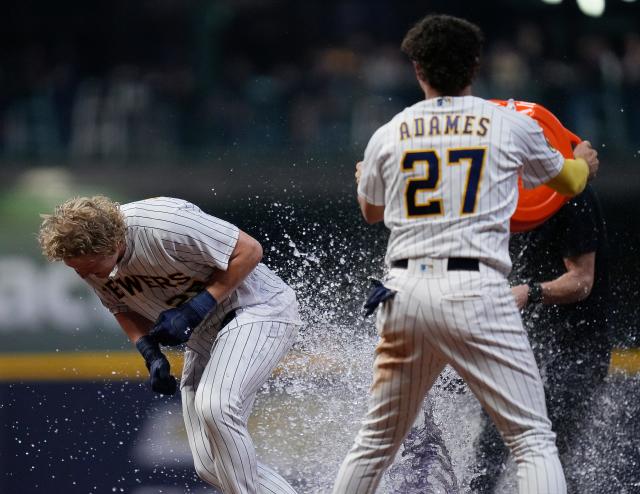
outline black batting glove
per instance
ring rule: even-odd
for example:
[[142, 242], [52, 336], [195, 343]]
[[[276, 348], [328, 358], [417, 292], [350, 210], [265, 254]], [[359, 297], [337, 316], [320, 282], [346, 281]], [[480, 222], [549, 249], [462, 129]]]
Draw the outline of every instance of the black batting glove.
[[205, 316], [217, 306], [217, 301], [207, 290], [203, 290], [194, 297], [177, 307], [163, 311], [159, 316], [154, 326], [150, 332], [150, 336], [157, 342], [163, 345], [170, 346], [175, 346], [186, 342], [190, 337], [194, 329], [201, 323]]
[[137, 340], [136, 347], [143, 357], [147, 368], [150, 374], [150, 386], [153, 391], [165, 395], [174, 395], [177, 390], [177, 383], [175, 377], [170, 374], [170, 363], [161, 351], [158, 343], [150, 335], [146, 335]]

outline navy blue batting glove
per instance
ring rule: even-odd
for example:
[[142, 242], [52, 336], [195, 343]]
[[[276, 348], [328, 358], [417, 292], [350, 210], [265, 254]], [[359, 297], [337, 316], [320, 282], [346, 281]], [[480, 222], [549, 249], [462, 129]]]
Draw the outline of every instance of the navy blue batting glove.
[[203, 290], [194, 297], [177, 307], [163, 311], [159, 316], [149, 334], [154, 340], [163, 345], [170, 346], [175, 346], [186, 342], [190, 337], [194, 329], [201, 323], [205, 316], [217, 306], [217, 301], [207, 290]]
[[151, 389], [155, 392], [167, 395], [175, 395], [177, 388], [177, 383], [175, 377], [170, 374], [170, 363], [161, 351], [159, 345], [152, 337], [145, 335], [136, 341], [136, 347], [143, 357], [147, 368], [150, 374], [150, 383]]
[[161, 358], [157, 359], [152, 362], [149, 370], [150, 372], [150, 383], [152, 391], [165, 395], [174, 395], [177, 390], [177, 382], [175, 377], [170, 374], [170, 365], [164, 354]]
[[371, 315], [376, 309], [378, 305], [393, 297], [396, 293], [396, 292], [384, 286], [382, 282], [375, 279], [371, 279], [371, 283], [366, 301], [363, 307], [363, 313], [364, 317]]

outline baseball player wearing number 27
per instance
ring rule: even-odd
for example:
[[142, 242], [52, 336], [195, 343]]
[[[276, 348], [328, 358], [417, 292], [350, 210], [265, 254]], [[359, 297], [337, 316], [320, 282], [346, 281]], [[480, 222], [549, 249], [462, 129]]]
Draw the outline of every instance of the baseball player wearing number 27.
[[471, 95], [471, 83], [478, 68], [482, 42], [481, 29], [463, 19], [436, 14], [422, 19], [406, 34], [401, 48], [410, 58], [425, 99], [398, 114], [374, 133], [356, 170], [359, 205], [367, 223], [384, 222], [390, 233], [385, 262], [389, 269], [383, 283], [373, 287], [365, 307], [370, 311], [379, 303], [376, 323], [380, 339], [377, 347], [367, 413], [353, 445], [338, 472], [333, 493], [374, 493], [384, 470], [389, 466], [417, 416], [424, 398], [445, 365], [450, 364], [467, 383], [501, 433], [518, 466], [518, 493], [523, 494], [565, 494], [566, 487], [536, 363], [507, 279], [511, 266], [508, 250], [509, 220], [516, 207], [519, 174], [526, 188], [546, 184], [565, 195], [577, 195], [598, 169], [597, 154], [586, 141], [574, 148], [575, 159], [567, 159], [548, 145], [538, 124], [530, 118]]
[[255, 448], [247, 429], [247, 423], [257, 392], [292, 345], [300, 322], [295, 294], [280, 278], [261, 263], [262, 247], [257, 241], [232, 224], [205, 213], [196, 206], [184, 200], [162, 197], [120, 205], [103, 196], [70, 199], [56, 208], [53, 214], [43, 216], [39, 237], [43, 252], [51, 260], [60, 260], [77, 272], [96, 292], [142, 355], [149, 371], [151, 388], [158, 393], [173, 395], [177, 385], [160, 345], [174, 346], [185, 344], [184, 368], [180, 385], [184, 420], [196, 471], [202, 479], [226, 494], [250, 494], [262, 492], [294, 494], [294, 489], [270, 467], [257, 462]]

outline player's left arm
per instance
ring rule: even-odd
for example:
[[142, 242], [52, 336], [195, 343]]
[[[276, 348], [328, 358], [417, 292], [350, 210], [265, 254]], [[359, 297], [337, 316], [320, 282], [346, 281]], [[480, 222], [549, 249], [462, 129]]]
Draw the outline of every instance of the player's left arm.
[[261, 244], [255, 239], [243, 231], [239, 231], [238, 239], [229, 259], [226, 270], [215, 269], [214, 273], [206, 285], [206, 289], [211, 296], [217, 300], [222, 300], [228, 297], [257, 266], [262, 259], [263, 251]]
[[217, 307], [218, 302], [228, 297], [256, 267], [262, 258], [263, 251], [259, 242], [244, 232], [238, 230], [237, 240], [223, 268], [215, 267], [212, 275], [206, 284], [204, 289], [194, 296], [177, 307], [163, 311], [159, 316], [154, 326], [150, 332], [150, 336], [160, 344], [173, 346], [185, 343], [190, 337], [193, 331], [204, 319], [211, 312]]
[[527, 117], [520, 120], [520, 125], [515, 127], [513, 137], [518, 146], [517, 151], [524, 164], [522, 171], [522, 178], [525, 188], [531, 188], [544, 184], [563, 195], [570, 197], [574, 197], [583, 191], [589, 178], [594, 177], [599, 167], [597, 152], [588, 141], [582, 141], [575, 147], [574, 152], [575, 159], [564, 158], [560, 153], [549, 145], [542, 130], [531, 118]]
[[[201, 291], [177, 307], [165, 310], [159, 316], [149, 334], [160, 344], [174, 346], [187, 342], [193, 331], [205, 318], [208, 314], [215, 310], [219, 302], [228, 297], [256, 267], [262, 258], [262, 248], [258, 241], [240, 230], [234, 225], [199, 211], [193, 212], [183, 212], [183, 216], [193, 221], [183, 226], [176, 236], [186, 235], [189, 241], [181, 243], [190, 246], [188, 250], [175, 251], [171, 254], [179, 261], [196, 261], [205, 267], [211, 268], [212, 274]], [[168, 249], [177, 243], [170, 237], [166, 243]]]
[[[540, 283], [541, 291], [539, 303], [547, 304], [571, 304], [579, 302], [587, 298], [590, 294], [593, 287], [595, 272], [595, 252], [587, 252], [579, 255], [562, 258], [567, 271], [556, 279]], [[519, 308], [526, 306], [536, 289], [533, 285], [523, 284], [511, 288]]]
[[545, 185], [565, 196], [572, 197], [582, 192], [587, 182], [589, 173], [587, 163], [582, 159], [565, 159], [562, 168], [559, 173]]

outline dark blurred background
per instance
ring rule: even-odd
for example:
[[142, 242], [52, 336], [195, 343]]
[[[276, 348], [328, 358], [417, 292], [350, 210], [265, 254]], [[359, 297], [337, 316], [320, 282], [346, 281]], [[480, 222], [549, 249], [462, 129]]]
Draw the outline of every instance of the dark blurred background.
[[603, 18], [582, 15], [573, 0], [550, 6], [538, 0], [497, 0], [480, 5], [467, 1], [402, 2], [387, 0], [238, 0], [74, 1], [46, 2], [27, 0], [6, 5], [0, 18], [0, 150], [5, 186], [22, 171], [55, 164], [76, 174], [120, 175], [133, 169], [167, 167], [167, 173], [155, 178], [189, 183], [184, 172], [233, 167], [236, 163], [251, 162], [253, 169], [274, 166], [283, 180], [293, 165], [305, 166], [318, 155], [326, 159], [323, 174], [360, 155], [372, 130], [396, 112], [421, 97], [408, 62], [398, 49], [406, 28], [429, 11], [463, 15], [482, 26], [487, 38], [483, 69], [474, 89], [478, 96], [539, 102], [555, 113], [567, 127], [597, 145], [607, 169], [636, 166], [640, 156], [640, 3], [608, 0]]
[[[1, 375], [13, 366], [3, 355], [32, 355], [36, 368], [42, 351], [56, 353], [130, 349], [111, 318], [72, 271], [43, 261], [35, 238], [41, 214], [70, 196], [103, 193], [123, 202], [158, 195], [179, 195], [235, 223], [262, 241], [267, 260], [308, 302], [318, 284], [339, 294], [352, 319], [360, 301], [362, 280], [379, 268], [385, 245], [385, 230], [363, 226], [356, 207], [353, 171], [373, 130], [400, 110], [422, 98], [410, 64], [398, 49], [405, 31], [424, 14], [436, 12], [463, 16], [482, 26], [486, 39], [483, 68], [473, 90], [477, 96], [538, 102], [550, 110], [571, 130], [591, 142], [601, 155], [601, 170], [593, 185], [600, 196], [610, 229], [615, 307], [612, 311], [616, 347], [635, 352], [639, 336], [637, 298], [640, 291], [640, 1], [608, 0], [602, 17], [585, 16], [573, 0], [550, 6], [539, 0], [447, 1], [349, 0], [95, 0], [23, 1], [4, 4], [0, 18], [0, 334], [4, 338], [0, 356], [0, 418], [5, 425], [0, 440], [0, 463], [4, 468], [0, 492], [36, 492], [47, 486], [66, 492], [104, 492], [108, 484], [117, 492], [158, 492], [135, 477], [138, 460], [114, 453], [126, 448], [150, 406], [163, 405], [144, 392], [104, 377], [70, 387], [64, 383], [43, 385], [20, 375]], [[182, 463], [161, 471], [179, 493], [200, 488], [192, 473], [188, 455], [183, 450]], [[110, 477], [87, 490], [73, 478]], [[135, 418], [115, 410], [124, 398]], [[345, 322], [345, 314], [336, 310], [321, 316]], [[76, 438], [78, 427], [101, 444]], [[145, 472], [146, 478], [157, 480], [156, 461]], [[86, 405], [85, 396], [97, 393], [103, 401]], [[58, 477], [42, 474], [47, 468], [61, 472]], [[310, 306], [306, 319], [321, 318]]]
[[[342, 223], [360, 239], [364, 235], [354, 198], [353, 168], [373, 131], [398, 111], [422, 98], [409, 63], [398, 48], [406, 30], [426, 13], [439, 12], [463, 16], [481, 25], [487, 38], [482, 70], [473, 90], [481, 97], [533, 101], [548, 107], [570, 130], [591, 141], [600, 153], [602, 166], [595, 184], [610, 226], [614, 256], [623, 276], [634, 281], [638, 262], [640, 170], [640, 1], [608, 0], [602, 17], [585, 16], [573, 0], [550, 6], [540, 0], [496, 0], [482, 3], [457, 0], [414, 2], [383, 0], [167, 0], [139, 1], [111, 0], [46, 2], [25, 0], [5, 5], [0, 22], [0, 256], [19, 256], [25, 270], [38, 271], [28, 263], [41, 262], [35, 237], [40, 214], [70, 196], [102, 192], [124, 201], [159, 195], [183, 196], [273, 243], [283, 241], [279, 203], [294, 207], [300, 219], [289, 228], [293, 230], [316, 220], [334, 226]], [[10, 331], [19, 326], [9, 312], [0, 325]], [[8, 279], [16, 279], [14, 259], [10, 264]], [[5, 281], [8, 293], [15, 293], [15, 283]], [[636, 290], [633, 281], [624, 282], [624, 290]]]

